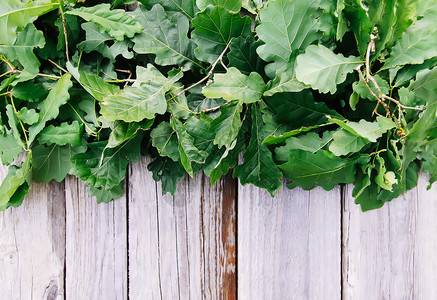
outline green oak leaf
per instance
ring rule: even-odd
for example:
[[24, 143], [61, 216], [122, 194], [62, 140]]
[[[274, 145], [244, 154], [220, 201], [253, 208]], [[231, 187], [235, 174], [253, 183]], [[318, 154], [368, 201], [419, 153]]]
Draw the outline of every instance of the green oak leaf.
[[185, 174], [184, 169], [180, 162], [175, 162], [171, 159], [167, 157], [156, 157], [146, 168], [153, 173], [153, 179], [156, 181], [161, 181], [162, 194], [171, 193], [173, 196], [176, 191], [177, 183], [178, 178], [184, 178]]
[[25, 195], [28, 193], [30, 181], [30, 172], [32, 168], [30, 161], [30, 154], [26, 160], [26, 161], [22, 163], [20, 167], [14, 165], [10, 165], [8, 169], [8, 173], [0, 186], [0, 210], [4, 211], [10, 206], [16, 207], [22, 204]]
[[115, 9], [111, 10], [109, 4], [100, 4], [90, 7], [84, 7], [73, 9], [65, 13], [75, 15], [76, 15], [88, 21], [96, 23], [102, 31], [107, 32], [110, 36], [119, 41], [123, 40], [125, 36], [132, 38], [136, 33], [140, 33], [143, 28], [132, 16], [127, 15], [125, 11], [120, 9]]
[[338, 184], [348, 184], [354, 182], [355, 166], [358, 161], [337, 157], [328, 151], [320, 150], [315, 153], [299, 150], [294, 150], [289, 153], [288, 161], [285, 163], [278, 166], [282, 170], [284, 177], [292, 181], [292, 183], [286, 186], [292, 187], [300, 186], [306, 190], [310, 190], [316, 186], [320, 186], [327, 191], [331, 190]]
[[241, 102], [237, 101], [232, 101], [231, 103], [220, 106], [220, 115], [212, 121], [211, 126], [211, 131], [215, 132], [214, 144], [215, 144], [220, 148], [224, 146], [227, 148], [233, 148], [232, 144], [234, 143], [237, 138], [239, 132], [242, 125], [240, 114], [243, 107]]
[[329, 143], [332, 139], [332, 132], [326, 132], [321, 138], [318, 133], [311, 132], [297, 137], [291, 137], [287, 139], [284, 146], [279, 147], [275, 149], [276, 154], [275, 159], [276, 160], [283, 163], [288, 161], [289, 153], [293, 150], [301, 150], [309, 152], [314, 153], [320, 150]]
[[101, 77], [94, 74], [88, 73], [89, 72], [80, 71], [76, 68], [69, 62], [66, 63], [67, 69], [73, 76], [89, 94], [99, 101], [103, 101], [104, 97], [118, 93], [120, 90], [118, 86], [106, 83]]
[[17, 98], [31, 102], [36, 101], [42, 100], [43, 99], [47, 96], [49, 91], [47, 89], [44, 85], [32, 81], [29, 81], [25, 82], [20, 82], [16, 84], [15, 85], [12, 90], [12, 95]]
[[310, 90], [305, 90], [298, 93], [277, 93], [270, 97], [266, 97], [266, 103], [274, 113], [276, 121], [279, 127], [283, 125], [287, 130], [286, 131], [303, 127], [310, 127], [328, 123], [328, 118], [325, 116], [336, 116], [339, 118], [343, 118], [337, 112], [328, 108], [325, 103], [315, 101], [313, 96]]
[[389, 70], [397, 70], [396, 75], [394, 86], [395, 87], [399, 87], [405, 85], [405, 84], [410, 82], [410, 80], [414, 78], [418, 72], [423, 71], [421, 70], [429, 69], [437, 65], [437, 57], [433, 57], [433, 58], [423, 61], [425, 62], [421, 64], [409, 64], [401, 67], [401, 66]]
[[91, 186], [89, 189], [89, 196], [92, 197], [96, 197], [97, 203], [108, 203], [113, 200], [120, 198], [124, 193], [123, 188], [124, 184], [123, 180], [119, 185], [107, 190], [103, 188], [98, 189]]
[[254, 104], [252, 107], [252, 121], [251, 138], [248, 146], [243, 156], [243, 163], [235, 167], [233, 176], [239, 178], [242, 185], [245, 185], [250, 183], [256, 186], [267, 189], [272, 196], [274, 196], [276, 190], [280, 189], [283, 186], [280, 180], [282, 176], [281, 172], [274, 163], [272, 154], [266, 145], [262, 144], [264, 138], [262, 125], [263, 123], [260, 109]]
[[152, 130], [150, 135], [152, 139], [152, 144], [158, 151], [161, 156], [165, 156], [170, 157], [174, 161], [179, 161], [180, 157], [178, 147], [178, 141], [175, 130], [172, 127], [169, 122], [161, 122], [157, 127]]
[[320, 45], [311, 45], [306, 48], [305, 53], [297, 56], [296, 61], [296, 78], [300, 81], [311, 86], [313, 89], [317, 89], [322, 93], [329, 93], [334, 94], [337, 90], [337, 85], [344, 82], [346, 79], [347, 74], [351, 73], [362, 62], [359, 57], [350, 56], [346, 58], [341, 54], [336, 54], [324, 46]]
[[38, 122], [32, 125], [29, 129], [29, 145], [33, 142], [37, 135], [42, 131], [45, 126], [46, 122], [51, 120], [57, 117], [59, 113], [59, 107], [66, 103], [69, 99], [69, 95], [68, 90], [72, 87], [71, 76], [68, 72], [62, 76], [51, 90], [48, 95], [46, 99], [41, 102], [38, 106], [39, 112], [39, 118]]
[[202, 10], [206, 9], [209, 5], [216, 6], [220, 6], [225, 8], [233, 12], [239, 12], [241, 8], [243, 0], [196, 0], [196, 4], [199, 9]]
[[23, 107], [23, 108], [19, 110], [16, 114], [17, 118], [26, 124], [31, 125], [37, 122], [39, 118], [39, 116], [37, 112], [33, 109], [27, 109], [27, 107]]
[[272, 78], [277, 70], [289, 62], [293, 52], [297, 50], [302, 50], [315, 41], [319, 40], [323, 34], [320, 32], [319, 17], [321, 13], [318, 7], [319, 2], [314, 0], [308, 1], [300, 1], [278, 0], [270, 2], [268, 6], [260, 10], [260, 16], [261, 24], [256, 27], [256, 32], [259, 37], [265, 44], [258, 47], [257, 52], [262, 59], [268, 62], [275, 62], [267, 67], [266, 72]]
[[437, 67], [432, 68], [434, 69], [420, 71], [417, 75], [417, 79], [410, 85], [409, 89], [414, 92], [415, 98], [419, 100], [422, 103], [426, 103], [425, 110], [423, 114], [418, 121], [416, 121], [407, 135], [408, 139], [413, 142], [417, 142], [425, 140], [430, 133], [430, 129], [434, 127], [436, 121], [437, 105], [436, 93], [437, 91]]
[[397, 40], [391, 51], [389, 56], [380, 70], [384, 70], [407, 64], [418, 64], [422, 63], [427, 59], [437, 56], [437, 5], [434, 5], [434, 7], [428, 10], [424, 17], [416, 22], [407, 29], [399, 40]]
[[192, 164], [193, 162], [200, 163], [200, 164], [204, 163], [208, 155], [208, 153], [204, 151], [197, 148], [194, 143], [194, 139], [188, 132], [184, 124], [179, 120], [175, 118], [171, 118], [171, 125], [176, 133], [178, 140], [178, 148], [180, 155], [180, 160], [185, 169], [190, 176], [194, 176], [194, 172]]
[[117, 147], [126, 141], [132, 138], [138, 131], [142, 130], [146, 130], [150, 128], [154, 123], [154, 119], [149, 120], [145, 120], [138, 122], [127, 123], [123, 121], [115, 121], [108, 139], [108, 143], [106, 147], [111, 148]]
[[37, 74], [39, 70], [40, 63], [33, 51], [36, 48], [43, 48], [45, 44], [45, 39], [42, 31], [37, 30], [33, 24], [29, 24], [21, 30], [18, 34], [15, 43], [12, 45], [5, 46], [0, 44], [0, 52], [5, 54], [9, 60], [14, 61], [18, 61], [23, 67], [26, 71], [32, 74]]
[[71, 159], [73, 166], [71, 170], [71, 173], [86, 182], [87, 185], [100, 189], [101, 188], [108, 190], [120, 184], [124, 179], [126, 175], [127, 166], [130, 161], [135, 162], [139, 159], [141, 142], [143, 135], [139, 133], [122, 144], [114, 148], [107, 148], [107, 142], [93, 142], [88, 144], [88, 150], [87, 152], [74, 155]]
[[84, 129], [84, 126], [77, 121], [73, 121], [71, 124], [64, 122], [57, 126], [51, 125], [45, 128], [39, 133], [37, 138], [39, 143], [48, 145], [55, 144], [60, 146], [69, 145], [76, 147], [82, 145], [82, 137]]
[[285, 142], [290, 138], [301, 134], [318, 128], [326, 125], [328, 124], [320, 124], [322, 125], [317, 125], [313, 126], [305, 127], [304, 126], [284, 133], [279, 132], [278, 127], [275, 128], [276, 130], [266, 137], [263, 143], [269, 145], [280, 144]]
[[238, 69], [231, 67], [223, 74], [216, 73], [214, 76], [213, 83], [203, 88], [202, 93], [208, 98], [222, 98], [226, 100], [238, 100], [247, 104], [256, 102], [261, 100], [261, 98], [265, 89], [265, 84], [261, 76], [257, 73], [253, 72], [248, 76], [242, 74]]
[[299, 92], [305, 89], [310, 87], [310, 86], [301, 82], [296, 78], [295, 65], [294, 63], [289, 63], [279, 69], [276, 73], [276, 77], [268, 83], [264, 96], [271, 96], [277, 93], [295, 92]]
[[23, 150], [23, 149], [22, 145], [20, 145], [12, 134], [11, 132], [5, 131], [4, 133], [0, 133], [0, 154], [3, 165], [8, 165], [12, 163], [18, 156]]
[[15, 110], [12, 105], [8, 104], [6, 107], [6, 114], [8, 118], [8, 123], [10, 127], [12, 135], [15, 139], [18, 144], [24, 149], [28, 148], [27, 147], [23, 142], [21, 137], [21, 133], [18, 128], [19, 121], [15, 113]]
[[148, 8], [146, 9], [151, 9], [154, 5], [158, 4], [162, 5], [167, 13], [182, 13], [189, 19], [193, 19], [198, 11], [196, 4], [196, 0], [140, 0], [140, 2]]
[[369, 122], [363, 119], [358, 122], [346, 122], [338, 120], [333, 118], [329, 118], [329, 121], [338, 125], [350, 133], [354, 135], [359, 136], [366, 139], [371, 142], [375, 143], [381, 136], [389, 130], [396, 127], [396, 124], [391, 120], [387, 118], [378, 116], [376, 122]]
[[0, 3], [0, 32], [2, 33], [0, 36], [0, 45], [11, 45], [15, 42], [16, 36], [16, 31], [24, 27], [28, 24], [32, 23], [40, 16], [59, 7], [59, 2], [53, 3], [46, 1], [30, 1], [26, 3], [19, 0], [2, 0]]
[[60, 146], [56, 144], [52, 144], [48, 146], [42, 145], [38, 145], [32, 148], [32, 178], [38, 181], [49, 182], [53, 180], [60, 182], [65, 179], [66, 176], [70, 171], [72, 167], [71, 159], [74, 155], [85, 151], [86, 147], [81, 146], [73, 147], [69, 145]]
[[167, 78], [160, 73], [152, 64], [148, 64], [147, 68], [137, 66], [137, 79], [132, 86], [128, 86], [116, 94], [109, 95], [104, 97], [101, 103], [101, 114], [106, 118], [110, 120], [122, 120], [126, 122], [139, 122], [146, 118], [150, 119], [154, 118], [156, 114], [164, 114], [167, 109], [167, 102], [165, 97], [165, 93], [170, 90], [177, 80], [179, 80], [183, 75], [182, 69]]
[[210, 6], [198, 13], [194, 19], [192, 19], [192, 24], [195, 28], [191, 35], [193, 40], [198, 46], [195, 50], [195, 56], [200, 60], [211, 64], [215, 62], [226, 47], [232, 38], [241, 36], [245, 37], [250, 34], [251, 20], [249, 16], [241, 17], [239, 13], [233, 13], [223, 7], [217, 6]]
[[133, 56], [133, 52], [129, 51], [129, 47], [131, 44], [128, 40], [116, 41], [110, 47], [105, 43], [108, 41], [113, 41], [113, 39], [108, 33], [102, 32], [97, 24], [90, 22], [86, 22], [80, 26], [85, 30], [86, 34], [86, 39], [82, 42], [77, 45], [77, 48], [82, 51], [89, 53], [93, 51], [96, 51], [100, 53], [105, 57], [109, 58], [113, 62], [115, 62], [118, 55], [121, 55], [127, 59], [131, 59]]
[[238, 69], [242, 74], [248, 75], [252, 72], [262, 73], [264, 69], [265, 65], [265, 61], [260, 58], [256, 52], [256, 49], [262, 44], [262, 40], [255, 40], [254, 35], [250, 35], [246, 37], [241, 36], [236, 38], [232, 38], [229, 47], [230, 50], [226, 57], [229, 59], [229, 67], [234, 67]]
[[145, 54], [156, 54], [155, 63], [162, 66], [173, 65], [178, 65], [182, 67], [186, 70], [190, 69], [194, 65], [203, 68], [199, 63], [194, 60], [194, 43], [188, 38], [189, 24], [188, 19], [183, 16], [182, 13], [176, 13], [168, 17], [162, 6], [157, 3], [149, 12], [142, 4], [134, 13], [135, 18], [144, 28], [141, 34], [136, 35], [133, 39], [134, 45], [133, 50], [138, 53]]
[[354, 153], [357, 152], [370, 142], [369, 140], [358, 135], [352, 133], [348, 131], [342, 128], [333, 134], [333, 142], [329, 145], [329, 149], [334, 155], [339, 156], [346, 155], [350, 153]]

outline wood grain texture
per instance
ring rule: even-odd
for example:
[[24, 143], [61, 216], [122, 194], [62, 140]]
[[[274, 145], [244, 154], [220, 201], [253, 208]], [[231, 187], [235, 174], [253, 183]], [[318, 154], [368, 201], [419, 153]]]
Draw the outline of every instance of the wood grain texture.
[[152, 175], [147, 169], [148, 160], [143, 158], [140, 162], [131, 166], [129, 185], [129, 293], [131, 299], [234, 299], [236, 286], [235, 267], [235, 182], [229, 179], [219, 182], [213, 187], [206, 183], [204, 177], [200, 175], [181, 181], [175, 195], [161, 195], [161, 185], [153, 182]]
[[418, 187], [412, 190], [378, 210], [362, 213], [359, 207], [353, 203], [353, 199], [351, 195], [352, 187], [347, 187], [345, 195], [343, 214], [343, 293], [344, 299], [437, 299], [437, 288], [434, 283], [437, 276], [437, 217], [437, 190], [434, 186], [430, 191], [426, 191], [426, 176], [420, 175]]
[[84, 187], [83, 183], [74, 177], [67, 177], [66, 184], [66, 299], [127, 299], [127, 224], [126, 201], [125, 196], [108, 204], [97, 204], [95, 198], [88, 197], [88, 189]]
[[[25, 199], [21, 207], [17, 208], [10, 208], [4, 212], [0, 212], [0, 299], [63, 299], [64, 293], [64, 264], [65, 242], [65, 200], [63, 190], [63, 184], [54, 183], [46, 184], [33, 182], [30, 193]], [[1, 181], [7, 175], [7, 167], [0, 167], [0, 173]]]
[[239, 187], [238, 195], [238, 299], [340, 299], [341, 295], [341, 214], [340, 187], [328, 192], [318, 188], [308, 192], [300, 189], [289, 190], [285, 188], [277, 192], [276, 198], [271, 198], [268, 193], [252, 186]]

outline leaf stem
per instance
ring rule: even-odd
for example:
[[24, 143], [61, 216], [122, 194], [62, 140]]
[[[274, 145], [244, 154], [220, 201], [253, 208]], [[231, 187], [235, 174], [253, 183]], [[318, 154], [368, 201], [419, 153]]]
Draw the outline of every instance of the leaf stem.
[[15, 105], [12, 94], [9, 93], [9, 95], [13, 109], [14, 109], [14, 113], [16, 116], [19, 122], [23, 132], [25, 140], [26, 146], [26, 147], [25, 151], [29, 151], [29, 142], [26, 131], [22, 122], [18, 117], [18, 112]]
[[194, 87], [202, 83], [208, 79], [212, 74], [216, 66], [219, 62], [222, 62], [223, 57], [230, 45], [231, 41], [230, 40], [222, 52], [217, 59], [212, 65], [210, 70], [207, 74], [207, 75], [197, 82], [186, 88], [175, 96], [176, 97], [181, 96], [179, 95], [183, 94]]

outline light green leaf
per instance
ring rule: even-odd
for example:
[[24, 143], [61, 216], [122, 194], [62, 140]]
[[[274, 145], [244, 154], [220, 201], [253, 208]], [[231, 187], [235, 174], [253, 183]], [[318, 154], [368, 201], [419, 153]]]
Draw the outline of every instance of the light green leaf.
[[358, 135], [352, 133], [342, 128], [335, 132], [333, 136], [333, 142], [329, 145], [329, 149], [334, 155], [339, 156], [346, 155], [350, 153], [354, 153], [360, 150], [369, 143], [369, 140]]
[[290, 187], [300, 186], [306, 190], [310, 190], [316, 186], [320, 186], [326, 190], [331, 190], [338, 184], [348, 184], [354, 181], [355, 168], [356, 160], [351, 160], [337, 157], [327, 151], [321, 150], [315, 153], [313, 153], [301, 150], [292, 150], [289, 155], [289, 161], [279, 166], [286, 178], [292, 181]]
[[111, 148], [117, 147], [126, 141], [131, 139], [140, 130], [146, 130], [150, 128], [154, 123], [154, 119], [149, 120], [144, 120], [141, 122], [136, 122], [128, 123], [121, 121], [115, 121], [108, 139], [108, 143], [106, 147]]
[[22, 204], [25, 195], [28, 193], [30, 180], [30, 172], [32, 168], [30, 161], [30, 154], [24, 163], [22, 163], [20, 167], [14, 165], [10, 165], [8, 169], [8, 173], [0, 186], [0, 210], [4, 211], [10, 206], [16, 207]]
[[295, 92], [299, 92], [305, 89], [311, 87], [301, 82], [296, 78], [295, 71], [295, 67], [294, 63], [289, 63], [279, 69], [276, 73], [276, 77], [268, 83], [266, 91], [264, 92], [264, 96], [271, 96], [277, 93]]
[[405, 31], [401, 39], [397, 40], [388, 58], [380, 70], [385, 70], [396, 66], [408, 64], [418, 64], [422, 63], [427, 59], [437, 56], [437, 5], [435, 5], [433, 9], [429, 9], [423, 18], [416, 22]]
[[76, 147], [82, 145], [82, 138], [84, 127], [83, 129], [83, 124], [79, 124], [79, 121], [75, 121], [70, 124], [64, 122], [59, 126], [49, 125], [51, 126], [46, 127], [39, 133], [37, 138], [39, 143], [48, 145], [55, 144], [60, 146], [69, 145]]
[[248, 76], [244, 75], [236, 68], [233, 67], [228, 69], [225, 74], [220, 74], [216, 73], [214, 76], [213, 83], [203, 88], [203, 94], [209, 98], [222, 98], [226, 100], [238, 100], [247, 104], [256, 102], [260, 100], [265, 89], [265, 84], [261, 76], [257, 73], [253, 72]]
[[0, 3], [0, 32], [2, 33], [0, 36], [0, 45], [11, 45], [15, 42], [17, 29], [21, 29], [26, 25], [35, 21], [40, 16], [59, 7], [59, 2], [55, 3], [51, 3], [47, 1], [30, 1], [26, 4], [19, 0], [2, 0]]
[[70, 145], [60, 146], [56, 144], [49, 145], [51, 146], [39, 145], [32, 148], [32, 178], [38, 181], [49, 182], [54, 179], [58, 182], [60, 182], [65, 179], [66, 175], [68, 174], [72, 167], [71, 159], [75, 154], [84, 152], [87, 148], [81, 146], [77, 147], [73, 147]]
[[297, 129], [291, 130], [279, 135], [276, 135], [276, 131], [271, 134], [271, 135], [267, 136], [263, 142], [263, 144], [271, 145], [284, 143], [285, 142], [290, 138], [300, 134], [303, 133], [313, 130], [325, 125], [326, 124], [321, 124], [323, 125], [318, 125], [306, 127], [301, 127]]
[[278, 0], [269, 2], [268, 6], [260, 10], [260, 17], [261, 23], [256, 29], [257, 34], [261, 40], [265, 42], [265, 45], [261, 45], [257, 50], [260, 57], [268, 62], [276, 62], [268, 67], [273, 70], [266, 72], [273, 74], [281, 67], [290, 61], [292, 53], [297, 50], [302, 50], [315, 41], [321, 38], [322, 34], [319, 30], [318, 16], [322, 13], [318, 9], [318, 0], [302, 1]]
[[396, 124], [388, 118], [377, 116], [377, 122], [369, 122], [363, 119], [358, 122], [347, 122], [337, 120], [337, 119], [331, 118], [328, 120], [340, 126], [350, 133], [359, 136], [368, 140], [371, 142], [375, 143], [384, 133], [393, 128], [396, 127]]
[[257, 47], [258, 47], [262, 44], [262, 40], [255, 40], [253, 35], [250, 35], [245, 38], [242, 36], [236, 38], [232, 38], [229, 48], [230, 50], [226, 57], [229, 59], [229, 67], [234, 67], [244, 74], [248, 75], [252, 72], [262, 73], [264, 69], [265, 63], [258, 55], [256, 52]]
[[119, 41], [123, 40], [125, 36], [132, 38], [136, 33], [140, 33], [143, 28], [134, 18], [126, 14], [125, 10], [117, 9], [111, 10], [109, 4], [100, 4], [90, 7], [83, 7], [74, 9], [65, 13], [69, 14], [76, 15], [88, 21], [98, 24], [101, 29], [115, 39]]
[[263, 132], [263, 125], [262, 116], [259, 108], [254, 103], [252, 106], [252, 121], [251, 138], [248, 147], [244, 153], [243, 158], [243, 163], [235, 167], [233, 176], [239, 178], [242, 185], [245, 185], [250, 183], [256, 186], [267, 189], [272, 196], [274, 196], [276, 190], [280, 189], [282, 185], [281, 181], [282, 175], [280, 171], [274, 163], [272, 154], [266, 145], [262, 144], [264, 139]]
[[19, 144], [15, 138], [11, 133], [6, 131], [5, 133], [0, 133], [0, 154], [3, 165], [8, 165], [12, 163], [18, 156], [23, 150], [23, 146]]
[[166, 122], [161, 122], [157, 127], [152, 130], [150, 135], [152, 139], [152, 144], [158, 151], [161, 156], [166, 156], [170, 157], [174, 161], [179, 161], [180, 157], [178, 149], [178, 140], [175, 132], [170, 123]]
[[383, 158], [379, 156], [376, 156], [376, 161], [379, 166], [378, 172], [377, 173], [375, 177], [375, 183], [377, 183], [379, 187], [386, 190], [391, 191], [393, 190], [393, 185], [397, 184], [399, 182], [397, 181], [395, 173], [391, 171], [387, 171], [387, 169], [385, 165], [385, 162]]
[[298, 55], [296, 62], [296, 76], [298, 80], [306, 84], [310, 84], [313, 89], [316, 89], [323, 93], [329, 92], [333, 95], [337, 90], [337, 85], [345, 81], [347, 74], [351, 73], [362, 62], [359, 57], [350, 56], [347, 58], [340, 54], [336, 54], [324, 46], [320, 45], [311, 45], [306, 48], [305, 54]]
[[9, 46], [5, 46], [0, 44], [0, 53], [4, 53], [10, 61], [18, 61], [23, 67], [26, 71], [32, 74], [37, 74], [39, 71], [40, 62], [36, 56], [33, 52], [34, 48], [44, 48], [45, 42], [43, 32], [37, 30], [33, 24], [28, 24], [17, 36], [16, 40], [14, 44]]
[[17, 118], [26, 124], [31, 125], [37, 122], [39, 118], [39, 116], [37, 112], [33, 109], [27, 109], [27, 107], [23, 107], [21, 110], [16, 113]]
[[329, 143], [332, 139], [332, 132], [326, 132], [321, 139], [318, 133], [311, 132], [297, 137], [291, 137], [286, 140], [286, 145], [282, 146], [275, 149], [276, 154], [275, 159], [278, 161], [283, 163], [288, 161], [288, 156], [292, 150], [301, 150], [310, 152], [314, 153], [320, 150]]
[[171, 13], [178, 13], [178, 12], [182, 13], [189, 19], [193, 19], [198, 11], [196, 4], [196, 0], [140, 0], [141, 3], [147, 7], [147, 9], [151, 9], [154, 5], [159, 4], [163, 6], [166, 12]]
[[194, 19], [192, 19], [192, 24], [195, 28], [192, 34], [192, 39], [198, 46], [195, 50], [195, 55], [199, 60], [213, 64], [232, 38], [241, 36], [245, 37], [250, 34], [251, 22], [250, 16], [241, 17], [239, 13], [232, 13], [223, 7], [217, 6], [214, 7], [210, 6], [203, 11], [198, 13]]
[[164, 66], [171, 65], [178, 65], [187, 70], [194, 65], [203, 68], [200, 64], [193, 60], [194, 56], [194, 43], [188, 38], [189, 24], [188, 19], [184, 17], [181, 13], [174, 14], [170, 17], [168, 17], [162, 6], [157, 4], [149, 12], [142, 4], [134, 13], [135, 18], [144, 28], [142, 33], [134, 37], [133, 41], [135, 44], [133, 50], [138, 53], [155, 54], [156, 56], [155, 60], [156, 64]]
[[242, 103], [238, 101], [234, 101], [230, 103], [220, 106], [220, 115], [212, 121], [211, 126], [211, 130], [216, 133], [214, 143], [220, 148], [224, 146], [227, 148], [233, 148], [232, 145], [235, 141], [242, 125], [240, 114], [242, 110]]
[[[378, 100], [370, 93], [370, 92], [365, 83], [361, 80], [357, 81], [359, 82], [354, 82], [353, 85], [353, 90], [363, 99], [368, 99], [374, 101]], [[389, 92], [390, 87], [386, 80], [382, 79], [379, 75], [374, 75], [374, 78], [383, 94], [384, 93], [386, 96]], [[378, 91], [373, 84], [373, 83], [369, 81], [368, 85], [375, 95], [379, 95]]]
[[19, 122], [15, 114], [15, 111], [12, 105], [8, 104], [7, 106], [6, 104], [6, 114], [8, 118], [8, 122], [11, 129], [11, 132], [16, 141], [23, 149], [24, 149], [28, 148], [26, 146], [23, 142], [21, 136], [21, 134], [18, 128], [18, 122]]
[[154, 118], [156, 114], [164, 114], [167, 109], [167, 102], [165, 97], [165, 93], [170, 90], [177, 80], [183, 76], [182, 70], [180, 70], [172, 76], [168, 78], [162, 75], [153, 65], [150, 64], [145, 68], [137, 66], [137, 80], [133, 85], [125, 88], [116, 94], [105, 96], [101, 104], [101, 114], [106, 118], [110, 120], [122, 120], [126, 122], [139, 122], [146, 118], [150, 119]]
[[192, 165], [193, 162], [200, 163], [200, 164], [204, 163], [208, 155], [208, 153], [204, 151], [197, 148], [194, 144], [194, 139], [187, 131], [184, 125], [181, 121], [175, 118], [171, 118], [171, 124], [176, 133], [178, 140], [178, 147], [182, 164], [189, 175], [192, 176], [194, 175], [194, 171]]
[[38, 106], [39, 112], [39, 118], [38, 122], [33, 125], [29, 128], [29, 145], [33, 142], [36, 137], [42, 130], [45, 126], [46, 122], [51, 120], [57, 117], [59, 113], [59, 107], [66, 103], [69, 99], [69, 95], [68, 91], [72, 86], [71, 75], [67, 73], [62, 76], [57, 82], [50, 92], [46, 99], [41, 102]]
[[426, 103], [425, 110], [423, 114], [419, 120], [415, 122], [411, 129], [407, 135], [408, 139], [414, 142], [424, 141], [430, 133], [430, 130], [434, 125], [436, 121], [437, 105], [437, 100], [436, 96], [437, 92], [437, 67], [435, 67], [431, 70], [424, 70], [417, 73], [417, 79], [410, 85], [409, 89], [415, 93], [415, 98], [419, 100], [422, 103]]
[[206, 9], [209, 5], [216, 6], [220, 6], [225, 8], [233, 12], [239, 12], [241, 8], [242, 4], [242, 0], [196, 0], [196, 4], [199, 9], [202, 10]]
[[118, 93], [120, 90], [118, 86], [106, 83], [100, 76], [82, 71], [80, 71], [76, 68], [69, 62], [66, 63], [67, 69], [73, 76], [89, 94], [93, 96], [96, 100], [101, 101], [106, 97], [110, 95]]

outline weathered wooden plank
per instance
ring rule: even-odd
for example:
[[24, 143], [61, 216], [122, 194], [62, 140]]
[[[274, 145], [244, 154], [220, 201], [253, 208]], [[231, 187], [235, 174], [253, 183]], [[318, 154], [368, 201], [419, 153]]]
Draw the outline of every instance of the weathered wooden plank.
[[95, 199], [88, 196], [88, 189], [84, 187], [83, 182], [73, 177], [67, 177], [66, 182], [66, 282], [66, 299], [127, 299], [127, 223], [126, 200], [124, 196], [116, 201], [106, 204], [97, 204]]
[[341, 213], [341, 199], [339, 186], [328, 193], [319, 188], [309, 191], [298, 189], [289, 190], [284, 188], [278, 192], [274, 199], [268, 193], [252, 186], [239, 187], [238, 196], [238, 299], [340, 299], [341, 295]]
[[[220, 298], [233, 299], [236, 285], [235, 270], [235, 186], [233, 180], [221, 181], [211, 188], [203, 176], [198, 175], [180, 182], [175, 196], [161, 195], [161, 186], [153, 182], [152, 175], [147, 169], [148, 159], [143, 159], [131, 166], [129, 185], [129, 293], [131, 299], [216, 299]], [[229, 292], [233, 297], [227, 297]]]
[[[33, 182], [30, 192], [20, 208], [10, 208], [4, 212], [0, 212], [0, 285], [1, 299], [63, 299], [64, 291], [65, 216], [65, 199], [63, 191], [63, 184], [54, 183], [46, 184]], [[0, 173], [1, 181], [7, 175], [7, 167], [0, 167]]]
[[437, 220], [435, 216], [437, 212], [437, 190], [435, 185], [430, 191], [426, 191], [426, 176], [421, 175], [418, 187], [397, 199], [387, 204], [381, 209], [362, 213], [359, 207], [354, 204], [351, 194], [352, 187], [347, 187], [344, 201], [343, 222], [343, 299], [437, 299], [437, 288], [435, 284], [437, 273]]

